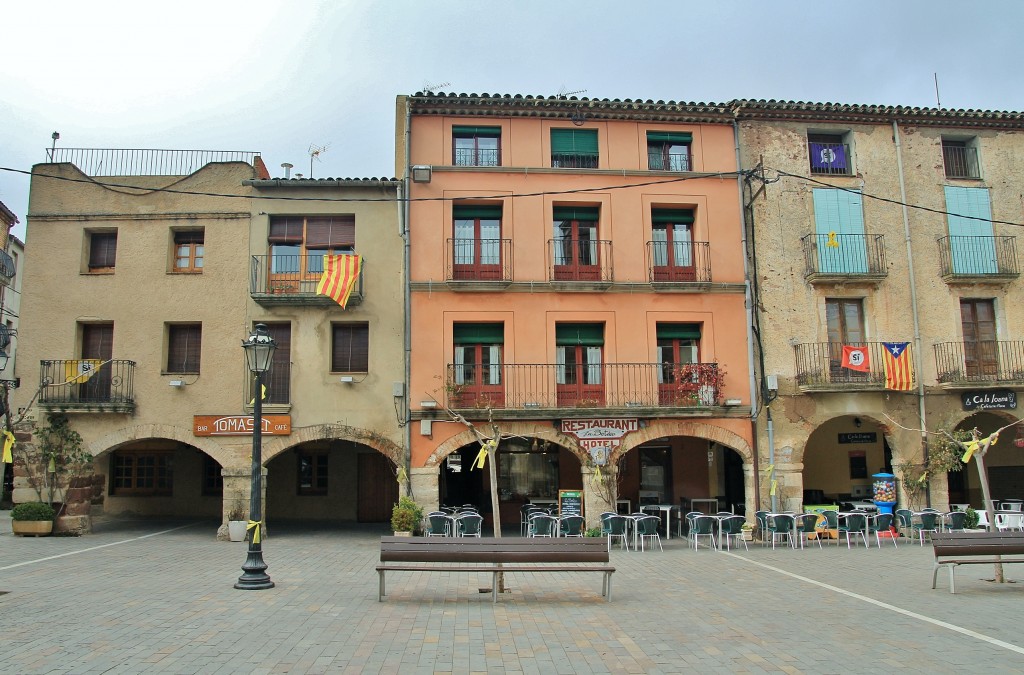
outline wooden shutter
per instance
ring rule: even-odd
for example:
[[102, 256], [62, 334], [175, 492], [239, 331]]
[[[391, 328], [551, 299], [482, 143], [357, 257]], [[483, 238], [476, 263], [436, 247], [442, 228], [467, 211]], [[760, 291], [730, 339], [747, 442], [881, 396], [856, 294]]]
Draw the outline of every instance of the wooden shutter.
[[115, 266], [117, 236], [117, 232], [111, 233], [93, 233], [90, 238], [90, 247], [89, 268], [110, 268]]
[[202, 324], [181, 324], [168, 326], [168, 351], [166, 372], [173, 373], [200, 373], [201, 336], [202, 332]]
[[176, 231], [174, 234], [174, 243], [177, 245], [192, 244], [204, 244], [204, 230], [190, 230], [188, 231]]
[[342, 216], [314, 217], [307, 218], [305, 240], [307, 249], [335, 249], [355, 246], [355, 215], [344, 215]]
[[368, 372], [368, 323], [340, 323], [333, 325], [332, 354], [332, 372]]
[[270, 222], [270, 227], [268, 239], [269, 243], [282, 243], [301, 244], [303, 240], [303, 235], [304, 219], [301, 217], [271, 217]]
[[284, 404], [290, 403], [290, 334], [290, 323], [267, 323], [268, 331], [277, 344], [272, 360], [271, 368], [268, 374], [264, 376], [264, 383], [267, 388], [267, 396], [263, 403]]
[[551, 153], [556, 154], [598, 154], [598, 134], [596, 129], [585, 130], [571, 129], [551, 129]]
[[113, 324], [84, 324], [82, 328], [82, 347], [81, 356], [85, 359], [93, 359], [108, 360], [112, 358]]

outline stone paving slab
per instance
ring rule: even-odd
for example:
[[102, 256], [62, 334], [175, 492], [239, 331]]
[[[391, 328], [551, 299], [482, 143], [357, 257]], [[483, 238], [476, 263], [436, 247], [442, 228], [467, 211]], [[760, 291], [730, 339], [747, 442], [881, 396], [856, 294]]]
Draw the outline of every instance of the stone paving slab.
[[[8, 628], [0, 654], [1, 673], [673, 673], [683, 671], [761, 673], [1020, 672], [1024, 667], [1024, 583], [992, 584], [989, 566], [963, 567], [957, 574], [957, 594], [930, 588], [932, 553], [928, 545], [846, 550], [845, 546], [799, 550], [753, 547], [729, 553], [688, 549], [684, 539], [667, 541], [664, 552], [611, 552], [615, 567], [613, 602], [604, 602], [597, 574], [507, 574], [508, 592], [492, 605], [487, 574], [390, 573], [386, 601], [378, 603], [376, 571], [380, 530], [366, 527], [314, 528], [275, 527], [264, 547], [275, 589], [243, 592], [232, 588], [245, 558], [245, 544], [215, 541], [216, 522], [110, 521], [85, 538], [19, 538], [0, 520], [0, 598]], [[1024, 577], [1022, 566], [1006, 566], [1008, 579]]]

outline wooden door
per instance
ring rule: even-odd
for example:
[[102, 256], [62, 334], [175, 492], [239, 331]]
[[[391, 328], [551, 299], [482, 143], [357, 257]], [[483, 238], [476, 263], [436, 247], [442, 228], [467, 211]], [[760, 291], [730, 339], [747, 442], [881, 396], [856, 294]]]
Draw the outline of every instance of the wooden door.
[[82, 328], [82, 346], [81, 353], [82, 359], [98, 360], [104, 364], [87, 381], [79, 386], [79, 396], [81, 400], [86, 401], [107, 402], [111, 397], [111, 386], [114, 363], [107, 363], [112, 357], [113, 324], [84, 324]]
[[389, 522], [393, 506], [398, 502], [398, 487], [393, 464], [384, 455], [375, 452], [358, 454], [357, 473], [358, 494], [357, 503], [357, 522], [373, 523]]
[[960, 299], [966, 373], [968, 377], [983, 379], [993, 379], [997, 376], [998, 366], [994, 302], [989, 299]]

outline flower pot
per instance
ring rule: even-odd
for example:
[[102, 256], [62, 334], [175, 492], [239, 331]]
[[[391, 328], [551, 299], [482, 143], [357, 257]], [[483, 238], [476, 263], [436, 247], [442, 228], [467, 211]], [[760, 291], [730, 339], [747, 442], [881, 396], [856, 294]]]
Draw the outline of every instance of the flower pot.
[[247, 521], [243, 520], [229, 520], [227, 524], [228, 528], [229, 540], [233, 542], [240, 542], [245, 541], [247, 529]]
[[393, 536], [400, 537], [410, 537], [412, 536], [412, 532], [410, 531], [395, 531]]
[[12, 522], [12, 529], [14, 534], [24, 536], [47, 536], [51, 534], [53, 526], [53, 521], [26, 521], [18, 520]]

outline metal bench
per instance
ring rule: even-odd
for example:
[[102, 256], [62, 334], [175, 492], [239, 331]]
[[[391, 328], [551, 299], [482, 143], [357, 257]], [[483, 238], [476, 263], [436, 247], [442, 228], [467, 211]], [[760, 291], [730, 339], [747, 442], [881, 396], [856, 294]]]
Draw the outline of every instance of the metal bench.
[[[954, 578], [955, 568], [960, 565], [981, 564], [1007, 564], [1024, 563], [1024, 558], [1006, 558], [1001, 556], [1024, 554], [1024, 533], [1016, 532], [937, 532], [932, 535], [933, 550], [935, 558], [932, 587], [936, 588], [937, 575], [940, 567], [947, 566], [949, 570], [950, 593], [955, 593]], [[979, 556], [987, 556], [979, 560]]]
[[599, 572], [603, 574], [602, 595], [611, 602], [611, 575], [616, 569], [608, 564], [609, 554], [605, 538], [554, 538], [548, 539], [518, 538], [389, 537], [384, 535], [381, 539], [380, 560], [382, 564], [376, 567], [379, 577], [379, 602], [386, 596], [385, 573], [391, 571], [432, 572], [472, 572], [492, 574], [492, 599], [496, 604], [498, 596], [498, 574], [505, 572]]

